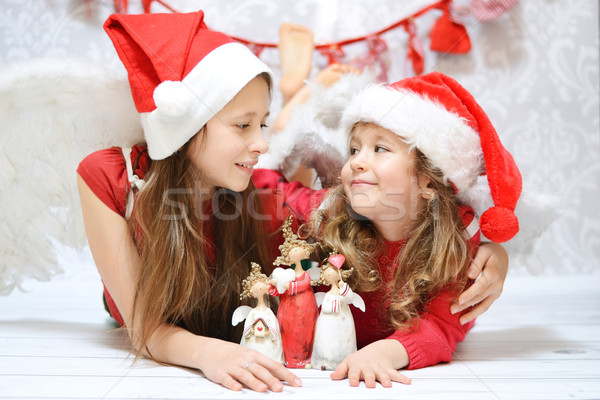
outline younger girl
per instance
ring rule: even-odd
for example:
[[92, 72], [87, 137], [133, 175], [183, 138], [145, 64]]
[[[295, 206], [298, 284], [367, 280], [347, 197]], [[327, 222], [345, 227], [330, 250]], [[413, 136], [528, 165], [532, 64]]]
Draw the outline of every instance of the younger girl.
[[[479, 244], [479, 226], [486, 237], [495, 242], [503, 242], [513, 237], [518, 231], [518, 223], [513, 211], [521, 191], [521, 177], [511, 155], [503, 148], [489, 119], [470, 94], [454, 80], [439, 72], [400, 81], [387, 87], [371, 86], [359, 93], [345, 111], [342, 123], [348, 133], [349, 157], [342, 169], [340, 184], [328, 192], [313, 220], [312, 235], [323, 243], [326, 253], [335, 248], [345, 255], [348, 266], [355, 269], [350, 284], [366, 303], [365, 313], [353, 309], [359, 350], [345, 359], [330, 376], [334, 379], [348, 378], [354, 387], [363, 379], [369, 388], [379, 381], [384, 386], [391, 386], [391, 381], [410, 382], [397, 369], [419, 368], [450, 360], [457, 343], [463, 339], [473, 323], [461, 324], [460, 315], [451, 313], [450, 308], [458, 296], [471, 282], [466, 279], [469, 265]], [[272, 179], [263, 181], [259, 186], [273, 186], [284, 192], [288, 189], [283, 181]]]

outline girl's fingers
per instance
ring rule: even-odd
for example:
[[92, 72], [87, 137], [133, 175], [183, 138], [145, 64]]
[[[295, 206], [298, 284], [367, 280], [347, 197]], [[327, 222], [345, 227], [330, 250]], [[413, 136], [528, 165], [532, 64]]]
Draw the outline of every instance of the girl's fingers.
[[392, 386], [392, 382], [389, 374], [385, 372], [379, 372], [376, 377], [378, 382], [380, 382], [382, 386], [386, 388], [390, 388]]
[[362, 374], [365, 384], [367, 388], [375, 388], [376, 386], [376, 378], [375, 373], [371, 370], [367, 370], [362, 372]]
[[411, 379], [404, 375], [399, 372], [400, 371], [394, 370], [390, 377], [391, 380], [397, 382], [404, 384], [411, 384]]
[[330, 378], [333, 380], [340, 380], [345, 379], [348, 373], [348, 365], [346, 360], [345, 360], [337, 366], [337, 368], [330, 374]]
[[247, 368], [243, 367], [239, 368], [237, 373], [234, 377], [240, 382], [250, 389], [259, 392], [265, 392], [268, 388], [267, 384], [266, 384], [260, 380], [250, 371], [250, 367], [254, 366], [255, 363], [253, 363]]
[[361, 373], [360, 369], [356, 368], [352, 368], [350, 369], [349, 369], [347, 374], [348, 376], [349, 383], [351, 387], [358, 387], [361, 379]]
[[234, 378], [227, 374], [221, 381], [221, 385], [228, 389], [236, 391], [240, 391], [242, 388], [242, 384], [241, 384], [236, 380]]
[[280, 363], [270, 359], [269, 358], [268, 362], [262, 363], [261, 367], [262, 366], [267, 369], [269, 373], [281, 382], [282, 381], [288, 382], [292, 386], [298, 387], [302, 385], [302, 381], [294, 374]]
[[490, 296], [481, 302], [475, 307], [471, 310], [460, 317], [460, 323], [464, 325], [465, 324], [470, 322], [489, 309], [493, 302], [496, 299]]
[[251, 363], [247, 369], [258, 379], [267, 385], [270, 390], [275, 392], [279, 392], [283, 390], [283, 385], [279, 379], [273, 375], [268, 369], [257, 363]]

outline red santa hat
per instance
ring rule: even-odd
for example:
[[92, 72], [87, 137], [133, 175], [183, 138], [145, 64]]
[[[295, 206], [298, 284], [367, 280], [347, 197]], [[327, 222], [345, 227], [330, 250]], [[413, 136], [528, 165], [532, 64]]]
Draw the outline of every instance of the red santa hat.
[[514, 212], [522, 187], [521, 175], [510, 153], [505, 149], [488, 117], [469, 92], [453, 79], [441, 73], [435, 72], [402, 80], [387, 86], [371, 85], [358, 94], [344, 113], [342, 124], [349, 131], [356, 122], [372, 122], [401, 136], [407, 143], [423, 152], [434, 166], [440, 169], [455, 188], [459, 202], [470, 205], [480, 217], [479, 223], [482, 233], [493, 242], [503, 242], [512, 238], [519, 231], [519, 224]]
[[248, 48], [219, 32], [209, 30], [203, 21], [204, 15], [202, 11], [191, 13], [145, 14], [135, 15], [115, 14], [110, 16], [103, 26], [115, 47], [120, 58], [128, 72], [130, 87], [137, 110], [140, 114], [150, 158], [163, 159], [171, 155], [189, 140], [245, 86], [255, 77], [264, 72], [271, 74], [269, 68], [254, 55]]

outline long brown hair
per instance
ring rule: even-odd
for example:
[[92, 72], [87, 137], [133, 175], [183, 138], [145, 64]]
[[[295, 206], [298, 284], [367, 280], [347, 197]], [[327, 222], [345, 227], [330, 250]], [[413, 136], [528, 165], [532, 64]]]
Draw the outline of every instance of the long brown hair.
[[398, 266], [392, 282], [382, 282], [378, 269], [378, 257], [384, 249], [384, 240], [371, 221], [357, 215], [352, 209], [341, 184], [331, 190], [324, 201], [327, 207], [317, 211], [312, 217], [311, 232], [322, 243], [324, 252], [336, 247], [345, 256], [347, 264], [355, 271], [349, 282], [356, 291], [367, 292], [377, 290], [383, 286], [390, 297], [391, 303], [387, 310], [390, 323], [395, 329], [408, 327], [424, 311], [426, 302], [442, 289], [451, 285], [457, 292], [466, 285], [466, 270], [471, 259], [466, 237], [463, 232], [464, 227], [460, 219], [452, 185], [444, 179], [443, 174], [439, 169], [432, 167], [430, 161], [416, 148], [413, 168], [415, 175], [425, 174], [431, 180], [431, 187], [435, 194], [419, 211], [416, 219], [411, 228], [407, 242], [395, 261]]
[[[138, 316], [139, 326], [135, 326], [134, 344], [138, 356], [144, 351], [152, 358], [152, 351], [147, 345], [151, 336], [162, 323], [169, 323], [181, 326], [195, 334], [239, 342], [242, 326], [233, 327], [230, 319], [233, 312], [240, 304], [241, 282], [249, 275], [251, 261], [270, 266], [270, 259], [265, 237], [266, 232], [260, 220], [251, 216], [249, 210], [262, 215], [259, 196], [252, 196], [254, 186], [251, 181], [247, 189], [240, 194], [223, 188], [217, 188], [212, 199], [212, 212], [202, 202], [202, 172], [195, 167], [187, 156], [190, 141], [177, 152], [164, 160], [153, 160], [148, 171], [143, 189], [138, 193], [130, 225], [140, 254], [141, 263], [134, 300], [133, 314]], [[213, 263], [209, 256], [212, 252], [216, 256]], [[261, 74], [271, 87], [269, 77]], [[215, 208], [219, 213], [219, 219], [214, 214]], [[204, 129], [197, 134], [203, 135]]]

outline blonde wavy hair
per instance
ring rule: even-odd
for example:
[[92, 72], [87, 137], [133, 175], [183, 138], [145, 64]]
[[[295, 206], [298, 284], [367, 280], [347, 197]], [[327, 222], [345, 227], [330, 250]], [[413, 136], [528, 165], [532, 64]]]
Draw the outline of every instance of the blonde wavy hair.
[[410, 150], [414, 154], [412, 172], [416, 177], [425, 174], [431, 181], [431, 186], [435, 194], [421, 208], [411, 228], [407, 242], [395, 261], [399, 266], [391, 282], [383, 282], [377, 271], [378, 257], [384, 249], [384, 239], [371, 222], [353, 211], [343, 189], [341, 183], [331, 190], [324, 201], [329, 206], [315, 212], [308, 227], [312, 236], [321, 242], [321, 251], [328, 251], [335, 248], [345, 255], [347, 264], [354, 268], [354, 274], [349, 278], [349, 283], [354, 290], [366, 292], [374, 291], [384, 287], [391, 299], [391, 304], [386, 311], [391, 325], [396, 329], [409, 327], [425, 309], [427, 301], [443, 289], [450, 287], [458, 294], [466, 285], [466, 272], [471, 260], [467, 239], [464, 234], [464, 228], [458, 212], [453, 185], [445, 179], [441, 170], [434, 168], [422, 152], [415, 148]]
[[240, 300], [243, 300], [245, 298], [252, 298], [251, 290], [254, 285], [259, 282], [264, 283], [268, 285], [269, 281], [268, 277], [262, 273], [260, 265], [252, 261], [251, 266], [251, 270], [250, 274], [247, 278], [242, 281], [242, 287], [243, 289], [240, 295]]
[[318, 244], [311, 244], [306, 241], [293, 232], [292, 225], [293, 216], [291, 214], [283, 224], [282, 228], [284, 239], [284, 243], [278, 247], [282, 255], [279, 255], [273, 263], [274, 266], [285, 265], [291, 265], [291, 261], [289, 258], [289, 254], [292, 249], [299, 247], [305, 250], [308, 258], [315, 249]]

